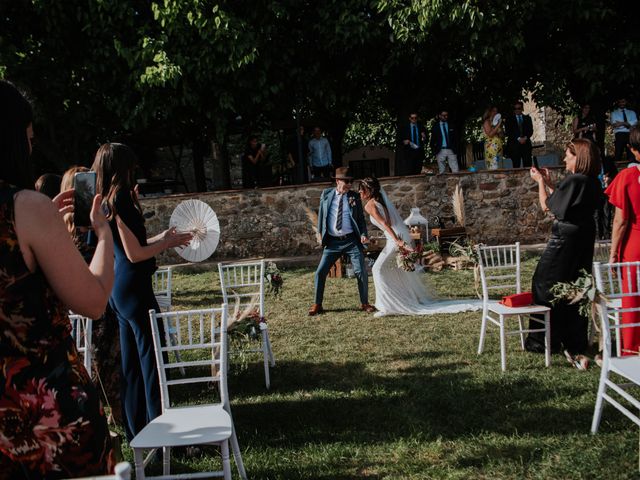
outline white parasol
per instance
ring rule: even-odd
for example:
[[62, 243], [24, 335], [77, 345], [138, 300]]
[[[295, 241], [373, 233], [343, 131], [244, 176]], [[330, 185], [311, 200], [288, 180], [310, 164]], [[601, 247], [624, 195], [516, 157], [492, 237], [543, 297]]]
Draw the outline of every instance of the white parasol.
[[175, 250], [180, 256], [189, 261], [194, 262], [199, 262], [204, 260], [211, 256], [217, 247], [220, 236], [220, 227], [217, 216], [210, 206], [200, 200], [190, 199], [182, 202], [176, 207], [171, 216], [170, 221], [170, 227], [174, 227], [180, 232], [191, 232], [193, 237], [189, 245], [185, 247], [176, 247]]

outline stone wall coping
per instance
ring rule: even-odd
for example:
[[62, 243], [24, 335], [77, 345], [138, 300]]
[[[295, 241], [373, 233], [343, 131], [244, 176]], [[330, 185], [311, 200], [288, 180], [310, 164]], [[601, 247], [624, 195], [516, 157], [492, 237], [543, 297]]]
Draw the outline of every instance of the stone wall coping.
[[[193, 192], [144, 197], [138, 199], [143, 203], [147, 200], [152, 201], [161, 198], [179, 199], [183, 198], [187, 199], [204, 195], [224, 195], [238, 193], [247, 193], [253, 190], [260, 192], [274, 192], [312, 188], [330, 188], [334, 183], [332, 180], [325, 182], [315, 182], [300, 184], [268, 187], [264, 187], [253, 189], [245, 189], [241, 188], [218, 190], [203, 192]], [[387, 182], [402, 179], [409, 178], [413, 179], [422, 177], [426, 178], [437, 177], [447, 178], [448, 177], [458, 177], [483, 174], [485, 175], [496, 174], [520, 174], [529, 168], [508, 168], [506, 169], [484, 170], [473, 172], [466, 171], [454, 172], [448, 172], [441, 174], [423, 174], [399, 176], [387, 176], [378, 178], [382, 182]], [[547, 168], [552, 171], [566, 168], [563, 166], [552, 166]]]

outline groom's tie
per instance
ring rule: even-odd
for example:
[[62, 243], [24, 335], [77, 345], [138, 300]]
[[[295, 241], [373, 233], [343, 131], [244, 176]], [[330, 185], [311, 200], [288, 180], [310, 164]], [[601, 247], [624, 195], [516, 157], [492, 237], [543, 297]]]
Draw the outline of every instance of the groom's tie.
[[342, 227], [343, 217], [343, 203], [344, 195], [341, 195], [339, 200], [337, 216], [336, 225], [336, 229], [337, 231], [341, 231]]

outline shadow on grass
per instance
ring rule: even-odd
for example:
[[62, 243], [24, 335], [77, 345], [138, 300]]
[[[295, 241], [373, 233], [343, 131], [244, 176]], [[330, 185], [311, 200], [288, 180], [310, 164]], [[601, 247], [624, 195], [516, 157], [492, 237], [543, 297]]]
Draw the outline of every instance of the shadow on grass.
[[[376, 375], [359, 362], [329, 363], [281, 362], [274, 371], [271, 393], [277, 398], [243, 404], [243, 397], [266, 393], [256, 365], [231, 381], [231, 396], [237, 428], [244, 438], [248, 434], [247, 444], [266, 443], [273, 447], [300, 447], [309, 443], [342, 442], [368, 444], [417, 434], [428, 439], [453, 439], [490, 432], [509, 435], [519, 432], [537, 435], [582, 433], [588, 431], [592, 410], [588, 407], [578, 409], [549, 407], [548, 398], [556, 397], [570, 398], [575, 392], [573, 388], [546, 384], [533, 378], [505, 381], [500, 377], [483, 381], [472, 378], [471, 372], [456, 370], [460, 365], [455, 363], [437, 364], [425, 367], [411, 367], [402, 369], [393, 376]], [[234, 396], [234, 391], [242, 391], [244, 395]]]
[[[246, 369], [229, 377], [232, 411], [241, 447], [250, 460], [248, 468], [252, 478], [303, 479], [363, 479], [383, 478], [375, 472], [389, 468], [384, 461], [365, 470], [359, 469], [362, 459], [335, 458], [329, 453], [334, 449], [344, 455], [352, 446], [377, 448], [418, 439], [422, 442], [462, 440], [477, 436], [526, 434], [532, 437], [581, 434], [588, 432], [592, 411], [591, 405], [580, 408], [549, 406], [549, 400], [557, 397], [569, 399], [578, 394], [576, 387], [550, 384], [534, 377], [520, 378], [500, 376], [478, 379], [464, 362], [441, 361], [447, 352], [424, 351], [391, 357], [391, 361], [409, 363], [378, 373], [374, 366], [361, 362], [324, 362], [280, 361], [273, 370], [271, 391], [265, 389], [261, 362], [251, 362]], [[490, 443], [459, 456], [455, 461], [460, 468], [482, 469], [490, 458], [495, 461], [520, 462], [539, 462], [542, 450], [519, 445], [496, 445]], [[310, 449], [317, 455], [295, 466], [277, 460], [278, 451], [293, 454]], [[192, 460], [176, 458], [178, 471], [195, 471]], [[419, 366], [411, 360], [431, 360], [430, 364]], [[267, 459], [259, 461], [265, 455], [277, 455]], [[208, 458], [216, 458], [218, 454], [211, 452]], [[190, 400], [197, 395], [191, 391]]]

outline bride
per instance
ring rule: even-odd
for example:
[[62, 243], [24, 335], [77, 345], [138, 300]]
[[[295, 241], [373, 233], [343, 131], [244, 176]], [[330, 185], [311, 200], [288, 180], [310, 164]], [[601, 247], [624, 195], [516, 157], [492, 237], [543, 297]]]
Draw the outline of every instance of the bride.
[[473, 300], [460, 301], [456, 300], [439, 300], [427, 290], [422, 280], [422, 275], [419, 271], [408, 272], [398, 267], [396, 263], [396, 257], [399, 247], [406, 244], [411, 245], [412, 241], [408, 227], [404, 223], [398, 212], [385, 193], [381, 188], [378, 180], [373, 177], [367, 177], [361, 181], [359, 191], [367, 212], [373, 225], [383, 231], [386, 239], [386, 245], [373, 266], [373, 276], [376, 295], [375, 307], [378, 311], [374, 316], [381, 316], [393, 314], [416, 315], [427, 315], [441, 313], [454, 313], [481, 309], [481, 302]]

